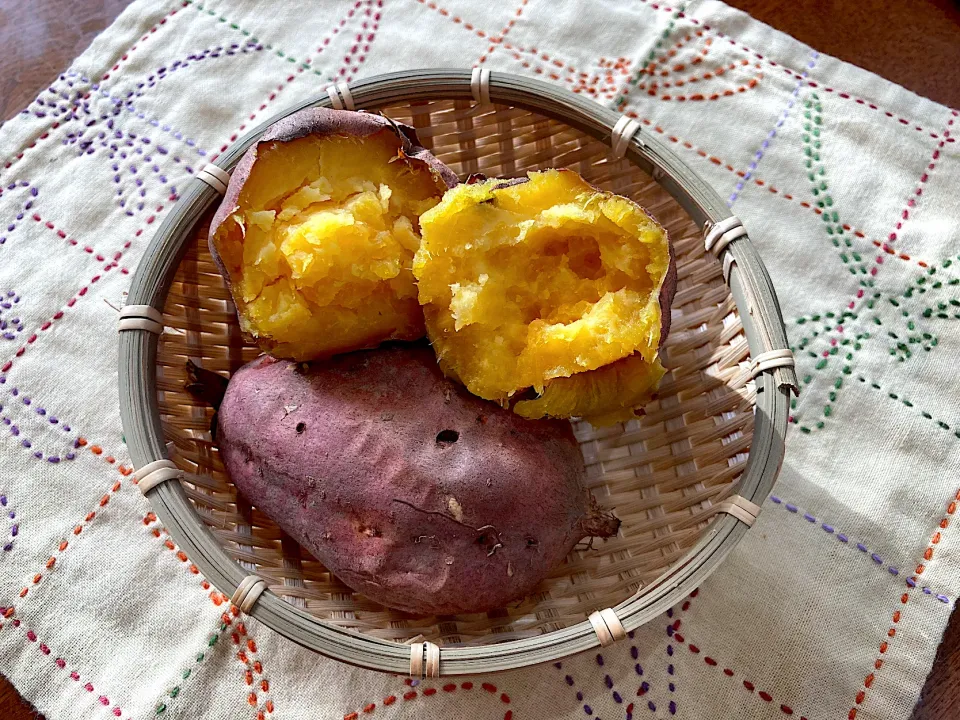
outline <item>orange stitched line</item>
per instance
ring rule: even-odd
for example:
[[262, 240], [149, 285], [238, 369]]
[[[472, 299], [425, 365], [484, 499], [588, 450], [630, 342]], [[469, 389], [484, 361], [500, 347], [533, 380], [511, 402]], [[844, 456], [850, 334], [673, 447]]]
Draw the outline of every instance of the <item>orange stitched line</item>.
[[[674, 101], [683, 102], [688, 100], [693, 101], [715, 101], [723, 97], [728, 97], [732, 96], [736, 93], [741, 93], [754, 88], [763, 77], [761, 73], [746, 83], [735, 87], [727, 87], [721, 92], [716, 92], [706, 95], [703, 93], [696, 93], [689, 95], [672, 95], [668, 93], [660, 95], [659, 99], [663, 101]], [[648, 90], [648, 95], [656, 96], [656, 90]]]
[[[523, 53], [531, 55], [539, 59], [549, 63], [561, 70], [565, 69], [573, 73], [578, 73], [577, 69], [570, 64], [555, 58], [551, 58], [548, 54], [533, 48], [528, 49], [521, 46], [514, 45], [508, 42], [503, 42], [503, 47], [508, 50], [513, 51], [515, 55], [518, 53]], [[588, 73], [579, 72], [580, 77], [586, 77]]]
[[[923, 555], [924, 560], [929, 561], [933, 556], [933, 546], [939, 543], [942, 536], [940, 531], [948, 527], [951, 516], [957, 512], [957, 504], [960, 500], [960, 490], [958, 490], [947, 506], [945, 515], [938, 524], [939, 530], [935, 531]], [[858, 712], [858, 706], [862, 704], [866, 697], [866, 690], [870, 689], [875, 681], [875, 674], [871, 672], [864, 678], [863, 688], [855, 696], [854, 705], [849, 711], [847, 720], [855, 720]], [[893, 613], [891, 626], [887, 632], [887, 637], [891, 639], [896, 636], [896, 625], [901, 621], [902, 611], [898, 609]], [[889, 642], [885, 640], [879, 644], [879, 655], [884, 655], [889, 647]], [[909, 590], [901, 595], [900, 602], [905, 607], [909, 599]], [[878, 657], [874, 663], [874, 668], [878, 670], [883, 666], [883, 657]], [[926, 567], [922, 562], [916, 568], [915, 575], [920, 575]], [[916, 577], [910, 579], [915, 583]]]
[[[649, 84], [649, 90], [655, 90], [659, 88], [681, 87], [687, 84], [695, 83], [705, 80], [721, 77], [727, 72], [742, 67], [750, 65], [749, 60], [743, 59], [741, 60], [732, 62], [725, 66], [721, 66], [711, 70], [707, 70], [699, 74], [692, 75], [684, 79], [677, 80], [673, 82], [667, 81], [660, 83], [655, 81]], [[637, 89], [644, 89], [648, 87], [646, 83], [637, 84]], [[753, 68], [760, 69], [760, 63], [755, 63]]]
[[442, 15], [451, 19], [454, 23], [458, 24], [462, 23], [464, 28], [482, 38], [488, 37], [488, 34], [482, 30], [476, 28], [473, 24], [463, 21], [459, 16], [453, 15], [444, 9], [438, 7], [436, 3], [425, 0], [417, 0], [420, 4], [424, 5], [433, 10], [438, 12]]
[[520, 54], [514, 51], [513, 54], [514, 58], [519, 61], [524, 68], [531, 69], [537, 74], [544, 74], [556, 81], [562, 81], [569, 83], [573, 83], [575, 79], [571, 76], [563, 78], [557, 73], [544, 68], [543, 66], [535, 65], [528, 61], [524, 60]]
[[[742, 92], [755, 86], [763, 76], [762, 72], [744, 87], [738, 87], [730, 91], [705, 95], [700, 93], [690, 96], [665, 96], [660, 99], [669, 100], [687, 101], [716, 100], [722, 97], [730, 96], [736, 92]], [[697, 31], [693, 36], [687, 35], [672, 48], [644, 68], [642, 74], [654, 76], [657, 66], [676, 56], [677, 50], [694, 36], [699, 37], [703, 35], [703, 31]], [[695, 75], [684, 80], [676, 81], [673, 86], [681, 86], [688, 83], [710, 78], [721, 75], [727, 70], [731, 70], [738, 65], [748, 65], [750, 61], [745, 59], [733, 62], [725, 68], [722, 66], [712, 71], [706, 71], [700, 75]], [[713, 37], [707, 37], [704, 41], [704, 45], [689, 63], [691, 65], [700, 65], [709, 53], [709, 49], [713, 42]], [[661, 70], [658, 74], [662, 77], [667, 77], [673, 72], [681, 72], [686, 69], [685, 63], [679, 63], [670, 68]], [[622, 110], [626, 104], [626, 98], [630, 93], [631, 89], [628, 83], [621, 93], [622, 100], [618, 109]], [[759, 70], [761, 65], [755, 62], [755, 67]], [[643, 89], [645, 84], [640, 84], [637, 89]], [[665, 83], [663, 87], [670, 87], [670, 83]], [[652, 96], [656, 94], [648, 90], [648, 94]], [[656, 82], [651, 90], [656, 90]]]
[[[120, 490], [122, 486], [119, 480], [114, 483], [109, 492], [101, 497], [98, 501], [98, 508], [103, 508], [109, 503], [111, 495]], [[96, 518], [96, 511], [91, 511], [85, 517], [83, 522], [75, 526], [71, 532], [75, 535], [79, 535], [86, 526]], [[58, 543], [56, 554], [61, 555], [69, 548], [69, 541], [63, 540]], [[45, 563], [45, 568], [50, 571], [56, 563], [57, 555], [51, 555]], [[34, 575], [30, 584], [35, 585], [40, 583], [44, 576], [42, 572]], [[29, 586], [24, 586], [19, 593], [20, 598], [25, 597], [29, 592]]]
[[[692, 35], [687, 35], [665, 53], [642, 69], [640, 74], [653, 75], [658, 65], [676, 56], [678, 50], [693, 37], [701, 37], [704, 32], [698, 31]], [[709, 37], [704, 40], [704, 45], [690, 62], [691, 65], [699, 65], [709, 53], [709, 49], [714, 39]], [[618, 109], [622, 111], [627, 103], [626, 97], [631, 93], [629, 79], [620, 93], [622, 99]], [[674, 66], [675, 71], [680, 72], [685, 67], [682, 63]], [[665, 77], [669, 75], [669, 70], [660, 71], [660, 76]]]
[[[257, 644], [253, 638], [248, 636], [247, 630], [243, 622], [238, 622], [236, 626], [236, 632], [232, 634], [232, 640], [239, 649], [236, 657], [244, 664], [243, 678], [246, 685], [253, 687], [248, 696], [248, 702], [254, 707], [258, 708], [255, 720], [262, 720], [274, 711], [274, 703], [268, 695], [270, 687], [269, 679], [264, 676], [262, 661], [252, 658], [258, 651]], [[257, 694], [255, 683], [259, 688], [261, 695]]]
[[[247, 697], [248, 704], [257, 709], [256, 720], [263, 720], [274, 711], [274, 703], [268, 695], [270, 687], [269, 679], [264, 676], [262, 662], [258, 659], [251, 660], [250, 655], [256, 654], [258, 650], [256, 642], [249, 634], [243, 622], [239, 620], [235, 626], [235, 631], [231, 635], [232, 640], [240, 649], [236, 655], [243, 665], [241, 678], [245, 685], [252, 688], [258, 686], [264, 698], [262, 705], [255, 689], [251, 689]], [[163, 546], [172, 551], [180, 561], [184, 563], [192, 574], [199, 574], [198, 569], [188, 561], [187, 556], [179, 550], [169, 537], [163, 539], [167, 529], [154, 525], [157, 521], [157, 516], [151, 512], [143, 517], [143, 523], [155, 537], [163, 540]], [[221, 617], [225, 625], [230, 626], [235, 618], [239, 618], [240, 612], [236, 606], [231, 605], [229, 612], [224, 612]], [[208, 596], [217, 607], [230, 600], [227, 596], [214, 590]], [[205, 591], [210, 588], [209, 582], [201, 578], [201, 585]]]
[[[619, 85], [613, 75], [614, 71], [621, 76], [629, 76], [632, 62], [622, 57], [614, 61], [601, 57], [598, 62], [598, 67], [608, 72], [602, 79], [597, 73], [590, 78], [584, 73], [580, 73], [575, 85], [570, 89], [576, 93], [586, 92], [592, 96], [602, 94], [610, 98], [615, 97], [619, 89]], [[601, 80], [606, 84], [598, 88]]]
[[[678, 51], [695, 37], [702, 37], [704, 33], [701, 29], [685, 36], [679, 40], [659, 57], [650, 62], [644, 70], [645, 73], [651, 73], [655, 70], [657, 66], [676, 56]], [[705, 49], [700, 51], [702, 55], [708, 54], [704, 50], [712, 45], [713, 39], [709, 37], [704, 41]], [[700, 61], [695, 60], [694, 64]]]
[[[457, 24], [461, 24], [467, 30], [482, 38], [489, 38], [492, 45], [501, 44], [505, 49], [513, 51], [516, 57], [519, 53], [531, 54], [545, 61], [554, 65], [559, 69], [567, 69], [572, 72], [577, 72], [574, 67], [555, 58], [551, 58], [548, 54], [544, 53], [533, 47], [527, 48], [504, 41], [501, 37], [494, 36], [478, 28], [459, 17], [450, 13], [435, 3], [428, 0], [416, 0], [421, 4], [447, 17]], [[548, 72], [541, 68], [534, 67], [534, 71], [538, 74], [545, 74], [552, 79], [557, 80], [561, 79], [558, 74]], [[530, 63], [523, 67], [530, 68]]]
[[[116, 458], [111, 454], [104, 455], [104, 451], [102, 447], [96, 444], [89, 445], [90, 452], [109, 464], [116, 465]], [[133, 469], [121, 464], [116, 466], [119, 473], [125, 477], [133, 473]], [[77, 448], [89, 446], [88, 440], [81, 436], [77, 438], [76, 442]]]
[[[478, 60], [477, 64], [481, 64], [485, 62], [494, 51], [497, 44], [503, 41], [503, 40], [515, 24], [518, 17], [520, 17], [529, 0], [522, 0], [514, 15], [496, 38], [491, 38], [491, 43], [485, 54], [482, 54]], [[448, 14], [441, 9], [441, 14], [446, 16]]]

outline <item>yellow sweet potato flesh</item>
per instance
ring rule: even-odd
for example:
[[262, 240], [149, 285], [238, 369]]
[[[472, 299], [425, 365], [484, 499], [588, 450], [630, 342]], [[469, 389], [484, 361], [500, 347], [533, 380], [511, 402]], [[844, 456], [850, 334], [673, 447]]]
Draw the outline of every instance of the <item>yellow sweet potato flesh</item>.
[[529, 180], [510, 185], [496, 180], [456, 187], [421, 218], [422, 241], [413, 263], [429, 336], [445, 373], [459, 379], [475, 395], [507, 404], [514, 394], [532, 388], [540, 397], [516, 402], [515, 410], [526, 417], [584, 417], [604, 424], [633, 416], [633, 408], [649, 399], [664, 372], [658, 358], [662, 320], [659, 294], [671, 261], [666, 232], [638, 206], [625, 198], [595, 190], [574, 172], [553, 170], [529, 174]]
[[417, 165], [402, 156], [396, 135], [388, 129], [365, 137], [330, 135], [263, 144], [240, 192], [236, 209], [215, 232], [215, 244], [235, 286], [233, 290], [242, 328], [275, 357], [309, 360], [376, 345], [387, 339], [417, 339], [425, 333], [411, 266], [419, 242], [419, 216], [437, 203], [446, 186], [421, 163]]

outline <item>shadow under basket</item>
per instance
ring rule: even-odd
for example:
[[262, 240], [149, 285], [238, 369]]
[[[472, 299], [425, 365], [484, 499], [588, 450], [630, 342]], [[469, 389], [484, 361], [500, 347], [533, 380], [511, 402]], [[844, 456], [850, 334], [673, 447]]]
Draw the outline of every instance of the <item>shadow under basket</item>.
[[[275, 631], [326, 656], [376, 670], [431, 676], [492, 672], [551, 661], [616, 640], [686, 597], [723, 559], [747, 531], [772, 486], [782, 460], [790, 391], [796, 384], [779, 307], [765, 269], [741, 226], [717, 194], [635, 121], [552, 85], [495, 71], [426, 70], [385, 75], [339, 87], [267, 121], [197, 175], [157, 233], [137, 270], [121, 323], [120, 352], [121, 413], [129, 450], [160, 520], [214, 588]], [[207, 248], [207, 228], [228, 171], [271, 122], [308, 105], [376, 110], [416, 128], [422, 144], [463, 178], [474, 172], [506, 178], [550, 167], [570, 167], [596, 186], [629, 197], [646, 208], [668, 230], [678, 263], [678, 285], [663, 362], [668, 372], [643, 417], [609, 428], [574, 422], [593, 496], [623, 521], [618, 536], [572, 552], [530, 596], [492, 613], [421, 618], [384, 608], [348, 588], [264, 514], [241, 498], [226, 474], [210, 430], [213, 411], [186, 391], [186, 360], [227, 376], [260, 353], [242, 338], [229, 292]]]

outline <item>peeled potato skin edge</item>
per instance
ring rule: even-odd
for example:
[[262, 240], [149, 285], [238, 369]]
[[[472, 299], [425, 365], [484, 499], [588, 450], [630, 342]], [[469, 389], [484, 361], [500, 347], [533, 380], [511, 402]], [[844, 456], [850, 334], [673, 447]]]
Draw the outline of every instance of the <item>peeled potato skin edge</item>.
[[[246, 309], [241, 286], [245, 268], [244, 263], [227, 262], [222, 252], [231, 248], [234, 255], [243, 252], [246, 230], [236, 216], [258, 207], [241, 208], [244, 190], [260, 158], [269, 152], [277, 152], [283, 145], [309, 138], [321, 143], [328, 139], [354, 139], [362, 142], [380, 133], [393, 138], [398, 148], [397, 156], [388, 161], [404, 163], [416, 176], [428, 171], [431, 181], [422, 181], [436, 186], [436, 198], [440, 197], [444, 189], [457, 183], [456, 175], [419, 144], [415, 131], [410, 127], [393, 121], [383, 116], [368, 113], [312, 108], [292, 114], [272, 126], [248, 149], [233, 172], [224, 197], [212, 220], [208, 237], [210, 252], [232, 294], [246, 338], [257, 342], [264, 351], [299, 360], [317, 359], [352, 350], [374, 346], [390, 338], [411, 340], [422, 335], [422, 321], [413, 318], [394, 333], [388, 332], [393, 316], [401, 320], [399, 300], [393, 302], [393, 307], [371, 328], [366, 338], [364, 328], [358, 327], [346, 333], [345, 344], [308, 352], [244, 324]], [[421, 315], [415, 304], [405, 311], [407, 315]], [[284, 267], [287, 279], [291, 272], [288, 265]], [[319, 316], [314, 306], [312, 315]], [[416, 225], [418, 217], [410, 217]], [[281, 274], [273, 279], [285, 279]], [[403, 265], [403, 257], [397, 259]]]

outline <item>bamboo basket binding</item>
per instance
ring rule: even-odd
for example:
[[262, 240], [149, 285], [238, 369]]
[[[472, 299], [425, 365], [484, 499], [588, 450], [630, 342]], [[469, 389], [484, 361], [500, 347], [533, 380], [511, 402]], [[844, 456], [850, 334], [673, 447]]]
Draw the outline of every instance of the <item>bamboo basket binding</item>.
[[[198, 173], [157, 232], [136, 272], [120, 322], [119, 355], [120, 406], [126, 439], [139, 483], [171, 535], [210, 582], [244, 612], [305, 647], [347, 663], [381, 671], [431, 677], [502, 671], [554, 660], [615, 641], [680, 601], [710, 574], [744, 536], [773, 485], [783, 457], [790, 394], [797, 382], [776, 295], [756, 250], [719, 196], [635, 121], [548, 83], [488, 70], [420, 70], [388, 74], [334, 87], [262, 124]], [[386, 609], [351, 591], [237, 493], [223, 469], [209, 430], [212, 411], [186, 393], [186, 360], [227, 375], [259, 353], [242, 339], [230, 296], [207, 250], [207, 226], [236, 162], [268, 125], [308, 105], [377, 111], [416, 127], [422, 144], [463, 177], [474, 172], [507, 177], [550, 167], [572, 167], [595, 185], [638, 200], [668, 229], [678, 260], [679, 281], [664, 358], [668, 373], [644, 417], [601, 430], [575, 422], [593, 494], [624, 521], [619, 535], [592, 548], [576, 549], [530, 597], [496, 612], [464, 616], [414, 617]]]

